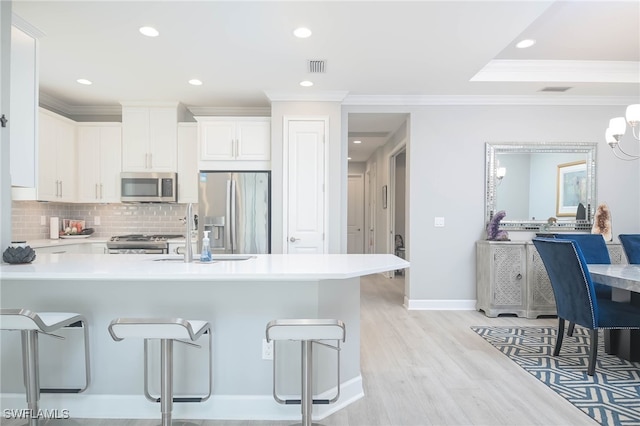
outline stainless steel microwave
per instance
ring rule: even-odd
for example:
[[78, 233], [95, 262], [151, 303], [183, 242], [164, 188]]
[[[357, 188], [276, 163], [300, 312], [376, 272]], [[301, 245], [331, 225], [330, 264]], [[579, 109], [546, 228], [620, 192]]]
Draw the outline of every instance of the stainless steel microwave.
[[177, 173], [132, 172], [121, 172], [121, 202], [177, 202]]

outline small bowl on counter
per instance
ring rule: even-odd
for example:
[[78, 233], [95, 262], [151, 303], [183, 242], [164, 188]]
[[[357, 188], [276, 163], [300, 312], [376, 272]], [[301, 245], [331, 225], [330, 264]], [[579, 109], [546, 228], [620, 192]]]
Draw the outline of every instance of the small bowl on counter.
[[10, 264], [22, 264], [31, 263], [36, 257], [36, 252], [30, 246], [26, 245], [26, 242], [12, 242], [12, 245], [6, 249], [3, 253], [3, 261]]

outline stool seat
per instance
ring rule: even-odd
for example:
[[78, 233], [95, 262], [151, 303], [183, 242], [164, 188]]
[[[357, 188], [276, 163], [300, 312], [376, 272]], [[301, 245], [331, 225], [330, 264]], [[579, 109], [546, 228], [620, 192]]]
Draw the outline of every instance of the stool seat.
[[[91, 380], [89, 350], [89, 339], [87, 323], [85, 317], [77, 313], [55, 312], [36, 312], [22, 308], [0, 309], [0, 330], [15, 331], [21, 331], [22, 351], [22, 361], [27, 404], [29, 410], [33, 413], [39, 412], [39, 401], [41, 393], [80, 393], [87, 389]], [[80, 388], [40, 388], [39, 376], [38, 333], [64, 339], [64, 337], [53, 335], [52, 333], [66, 327], [74, 327], [77, 326], [82, 327], [84, 332], [85, 385]], [[37, 426], [39, 417], [30, 417], [29, 426]]]
[[75, 313], [45, 312], [36, 313], [26, 309], [2, 309], [0, 314], [2, 315], [0, 322], [0, 329], [7, 330], [39, 330], [46, 333], [52, 332], [83, 319], [82, 315]]
[[[273, 350], [273, 397], [279, 404], [301, 404], [302, 426], [312, 426], [312, 410], [314, 404], [330, 404], [336, 402], [340, 395], [340, 341], [345, 342], [346, 330], [344, 322], [336, 319], [277, 319], [269, 322], [266, 327], [266, 341], [293, 340], [301, 342], [301, 378], [302, 378], [300, 399], [283, 399], [276, 393], [276, 356], [277, 352], [275, 342]], [[337, 388], [336, 395], [330, 399], [315, 399], [313, 393], [313, 343], [337, 350]], [[338, 343], [336, 347], [320, 342], [322, 340], [334, 340]]]
[[[174, 402], [203, 402], [209, 399], [213, 390], [212, 345], [211, 326], [209, 322], [200, 320], [188, 320], [181, 318], [116, 318], [110, 323], [108, 330], [114, 341], [121, 341], [127, 338], [139, 338], [144, 339], [144, 394], [149, 401], [161, 404], [162, 426], [170, 426], [172, 422], [172, 410]], [[207, 334], [209, 338], [208, 343], [209, 350], [208, 361], [209, 387], [207, 395], [201, 396], [173, 397], [173, 347], [174, 341], [194, 346], [199, 348], [200, 346], [193, 343], [200, 338], [203, 334]], [[159, 397], [150, 395], [148, 387], [148, 342], [151, 338], [160, 340], [160, 365], [161, 393]]]
[[109, 327], [109, 332], [114, 340], [119, 341], [125, 338], [166, 339], [181, 339], [193, 341], [197, 340], [202, 334], [208, 330], [209, 326], [209, 322], [198, 320], [187, 320], [180, 318], [119, 318], [112, 321]]
[[266, 337], [267, 341], [274, 340], [294, 340], [298, 341], [313, 340], [338, 340], [345, 341], [345, 326], [342, 321], [334, 319], [277, 319], [269, 322], [266, 329]]

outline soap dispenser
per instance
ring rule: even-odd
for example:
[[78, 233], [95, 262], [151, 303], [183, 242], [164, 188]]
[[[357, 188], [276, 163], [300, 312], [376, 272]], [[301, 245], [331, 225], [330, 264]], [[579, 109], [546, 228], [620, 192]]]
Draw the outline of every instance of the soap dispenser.
[[204, 237], [202, 241], [202, 248], [200, 257], [200, 261], [203, 262], [210, 262], [212, 259], [210, 243], [209, 235], [210, 231], [204, 231]]

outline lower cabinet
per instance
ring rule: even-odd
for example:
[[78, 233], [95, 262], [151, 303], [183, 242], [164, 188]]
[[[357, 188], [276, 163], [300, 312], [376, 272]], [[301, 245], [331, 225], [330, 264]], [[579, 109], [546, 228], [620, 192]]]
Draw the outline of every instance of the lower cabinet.
[[[514, 314], [520, 317], [535, 318], [545, 315], [556, 315], [555, 301], [550, 281], [543, 263], [534, 245], [530, 242], [519, 242], [477, 241], [476, 246], [476, 262], [477, 310], [482, 311], [489, 317], [496, 317], [502, 314]], [[621, 245], [617, 243], [608, 243], [607, 247], [613, 264], [624, 263], [624, 257]]]
[[52, 254], [69, 254], [73, 253], [88, 254], [106, 254], [107, 252], [106, 243], [102, 242], [93, 242], [91, 243], [65, 244], [59, 245], [54, 244], [46, 247], [35, 248], [36, 254], [43, 254], [47, 253]]

